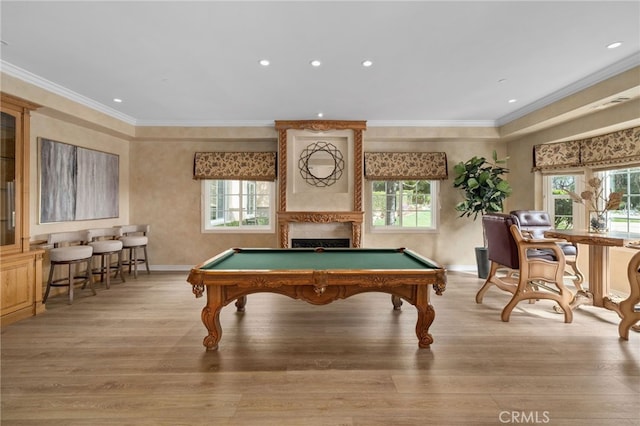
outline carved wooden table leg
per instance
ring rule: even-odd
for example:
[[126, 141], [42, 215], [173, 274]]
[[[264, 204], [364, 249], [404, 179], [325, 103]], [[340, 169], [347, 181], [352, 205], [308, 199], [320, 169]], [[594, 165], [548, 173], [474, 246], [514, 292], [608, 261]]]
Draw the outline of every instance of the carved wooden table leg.
[[416, 327], [416, 332], [418, 339], [419, 348], [424, 348], [429, 347], [432, 342], [433, 344], [433, 338], [429, 331], [430, 326], [433, 322], [435, 317], [435, 311], [433, 307], [429, 302], [428, 286], [417, 286], [416, 290], [417, 292], [415, 306], [418, 312]]
[[217, 350], [222, 333], [219, 317], [220, 312], [223, 306], [222, 299], [222, 288], [219, 286], [207, 286], [207, 304], [203, 309], [201, 315], [202, 321], [208, 331], [208, 335], [204, 338], [203, 343], [207, 350]]
[[395, 295], [392, 295], [391, 298], [394, 309], [395, 310], [401, 310], [401, 307], [403, 303], [400, 297]]
[[247, 300], [247, 296], [242, 296], [237, 298], [235, 305], [236, 307], [238, 312], [244, 312]]

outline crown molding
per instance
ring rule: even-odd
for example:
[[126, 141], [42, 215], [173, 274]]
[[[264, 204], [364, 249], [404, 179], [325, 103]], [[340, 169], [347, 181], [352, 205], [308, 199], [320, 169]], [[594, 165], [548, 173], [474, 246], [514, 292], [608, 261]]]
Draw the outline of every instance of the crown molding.
[[637, 52], [609, 66], [544, 97], [537, 100], [521, 108], [501, 117], [496, 120], [496, 126], [499, 127], [517, 119], [521, 118], [535, 111], [550, 105], [562, 99], [586, 89], [594, 85], [631, 69], [640, 65], [640, 52]]
[[[96, 110], [133, 126], [146, 127], [273, 127], [274, 120], [139, 120], [70, 90], [62, 86], [45, 79], [3, 60], [0, 63], [0, 71], [33, 85], [71, 100], [89, 108]], [[495, 127], [495, 121], [490, 120], [380, 120], [367, 121], [368, 127]]]
[[[566, 87], [533, 102], [496, 120], [367, 120], [367, 127], [495, 127], [499, 127], [533, 112], [605, 80], [640, 65], [640, 52], [636, 52], [610, 66], [588, 76]], [[139, 120], [96, 101], [43, 78], [3, 60], [0, 60], [0, 71], [6, 74], [100, 112], [134, 126], [149, 127], [273, 127], [274, 120]]]
[[367, 126], [370, 127], [495, 127], [495, 121], [491, 120], [367, 120]]
[[136, 120], [136, 127], [272, 127], [274, 126], [274, 120], [181, 120]]
[[62, 86], [45, 79], [3, 60], [0, 60], [0, 71], [6, 74], [63, 97], [122, 121], [131, 125], [136, 125], [136, 119], [104, 105], [85, 96], [81, 95]]

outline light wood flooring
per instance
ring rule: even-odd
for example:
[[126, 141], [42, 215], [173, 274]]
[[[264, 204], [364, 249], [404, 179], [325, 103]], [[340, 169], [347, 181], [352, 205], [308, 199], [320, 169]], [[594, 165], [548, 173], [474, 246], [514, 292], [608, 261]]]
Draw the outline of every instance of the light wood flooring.
[[429, 349], [418, 349], [415, 333], [416, 309], [405, 302], [402, 312], [393, 311], [388, 294], [370, 293], [318, 307], [275, 294], [249, 295], [246, 313], [237, 313], [232, 303], [221, 311], [223, 334], [218, 352], [206, 352], [201, 342], [206, 333], [199, 316], [205, 299], [195, 299], [186, 280], [187, 273], [153, 273], [120, 283], [113, 282], [109, 290], [98, 284], [98, 296], [78, 289], [73, 306], [61, 295], [50, 298], [45, 314], [4, 327], [1, 336], [1, 417], [3, 425], [454, 425], [540, 424], [561, 425], [640, 425], [640, 333], [632, 332], [629, 341], [619, 340], [615, 313], [586, 306], [575, 311], [573, 324], [564, 324], [562, 315], [552, 312], [550, 303], [522, 304], [512, 312], [510, 323], [500, 321], [500, 310], [509, 297], [495, 288], [488, 292], [483, 305], [475, 304], [474, 294], [483, 282], [470, 274], [450, 273], [446, 294], [431, 298], [437, 315], [431, 329], [435, 341]]

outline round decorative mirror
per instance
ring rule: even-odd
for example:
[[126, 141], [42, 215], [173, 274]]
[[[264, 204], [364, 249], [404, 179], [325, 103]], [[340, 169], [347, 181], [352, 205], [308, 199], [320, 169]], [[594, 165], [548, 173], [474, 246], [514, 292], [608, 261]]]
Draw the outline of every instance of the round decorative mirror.
[[323, 141], [318, 141], [306, 147], [301, 153], [298, 165], [301, 174], [307, 183], [320, 187], [332, 186], [342, 175], [344, 167], [344, 162], [342, 154], [333, 144]]

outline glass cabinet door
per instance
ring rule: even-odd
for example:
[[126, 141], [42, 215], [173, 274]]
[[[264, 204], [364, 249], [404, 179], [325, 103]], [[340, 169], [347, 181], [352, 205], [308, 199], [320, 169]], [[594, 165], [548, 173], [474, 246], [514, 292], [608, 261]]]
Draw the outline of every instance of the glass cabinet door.
[[17, 135], [17, 117], [2, 111], [1, 117], [0, 174], [0, 246], [7, 246], [13, 245], [17, 244], [16, 227], [17, 216], [16, 207], [17, 196], [20, 196], [16, 192], [17, 163], [16, 159]]

